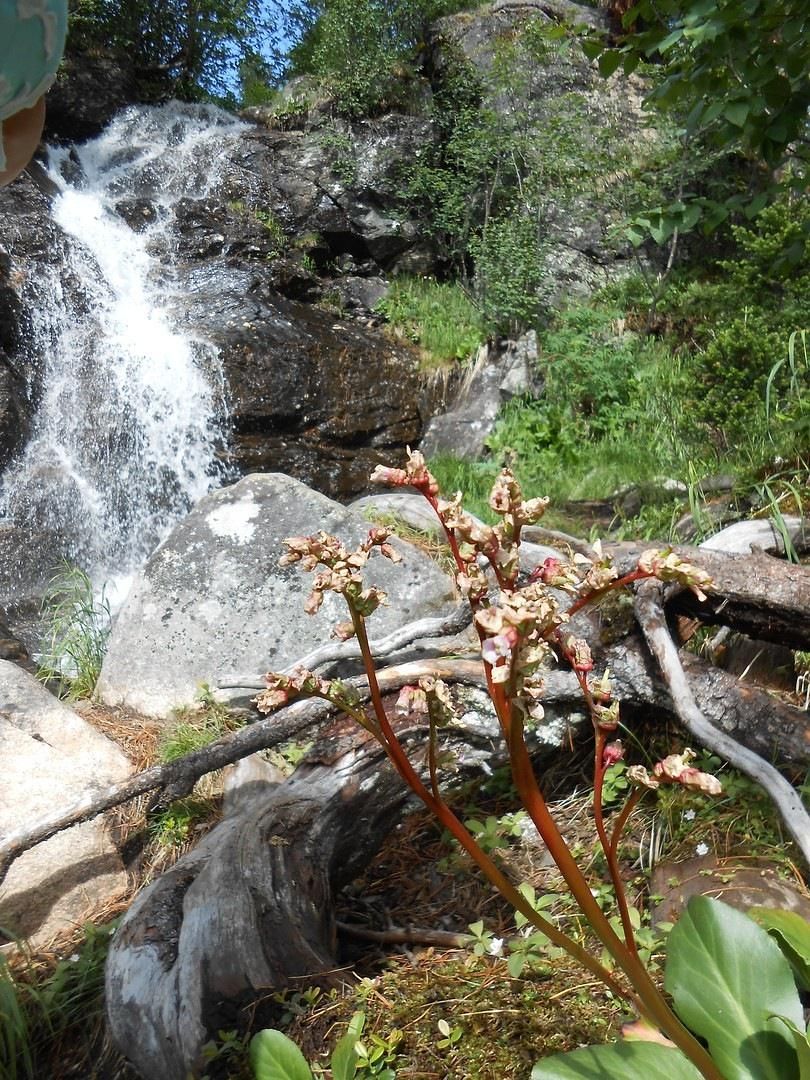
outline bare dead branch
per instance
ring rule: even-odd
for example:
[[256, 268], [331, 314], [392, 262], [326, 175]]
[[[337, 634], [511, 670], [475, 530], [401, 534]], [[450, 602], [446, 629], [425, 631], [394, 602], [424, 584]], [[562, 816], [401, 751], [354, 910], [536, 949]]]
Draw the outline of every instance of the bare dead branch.
[[[465, 604], [460, 604], [449, 616], [438, 618], [424, 618], [400, 628], [372, 643], [371, 647], [375, 657], [382, 658], [408, 646], [421, 639], [438, 638], [458, 634], [471, 623], [470, 608]], [[313, 671], [330, 663], [361, 658], [359, 646], [355, 639], [342, 642], [329, 642], [313, 650], [284, 670], [289, 673], [298, 666]], [[266, 686], [263, 675], [251, 674], [225, 675], [216, 687], [220, 690], [235, 689], [262, 689]]]
[[662, 600], [663, 590], [659, 582], [647, 581], [638, 586], [635, 604], [636, 616], [649, 647], [656, 659], [670, 692], [675, 710], [680, 720], [702, 745], [717, 753], [758, 783], [767, 791], [808, 864], [810, 864], [810, 819], [796, 791], [774, 767], [708, 722], [696, 703], [679, 658], [678, 651], [668, 631]]
[[[329, 704], [319, 699], [294, 704], [250, 725], [228, 734], [202, 748], [172, 762], [152, 767], [124, 781], [90, 793], [67, 808], [63, 808], [3, 838], [0, 848], [0, 885], [5, 878], [11, 865], [22, 853], [62, 831], [142, 795], [154, 792], [160, 793], [156, 805], [166, 805], [189, 794], [199, 778], [252, 754], [285, 743], [325, 720], [337, 711]], [[381, 689], [390, 691], [428, 674], [461, 682], [478, 684], [484, 680], [479, 665], [468, 661], [418, 662], [387, 669], [379, 674]], [[365, 677], [344, 680], [356, 688], [362, 700], [368, 694]]]

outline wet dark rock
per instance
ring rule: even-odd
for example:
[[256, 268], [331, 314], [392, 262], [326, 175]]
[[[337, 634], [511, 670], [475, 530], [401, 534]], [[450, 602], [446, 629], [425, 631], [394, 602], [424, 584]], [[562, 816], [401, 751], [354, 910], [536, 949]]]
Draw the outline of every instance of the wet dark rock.
[[228, 458], [241, 472], [282, 471], [338, 498], [347, 498], [366, 489], [369, 471], [418, 440], [430, 402], [418, 371], [417, 357], [411, 350], [325, 310], [281, 297], [263, 278], [241, 269], [200, 265], [189, 267], [185, 277], [186, 293], [181, 317], [219, 347], [226, 377], [232, 429]]
[[116, 211], [135, 232], [140, 232], [157, 219], [157, 209], [151, 200], [143, 198], [136, 199], [124, 199], [116, 204]]
[[24, 174], [0, 192], [0, 328], [0, 471], [24, 444], [28, 433], [36, 391], [36, 359], [25, 339], [35, 301], [40, 265], [59, 261], [59, 247], [56, 230], [48, 216], [48, 200], [28, 175]]

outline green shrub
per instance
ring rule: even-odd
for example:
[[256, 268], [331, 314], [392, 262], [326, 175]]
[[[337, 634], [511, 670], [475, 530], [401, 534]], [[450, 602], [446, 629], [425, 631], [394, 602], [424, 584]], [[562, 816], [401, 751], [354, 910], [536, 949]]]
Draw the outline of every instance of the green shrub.
[[479, 311], [459, 284], [437, 282], [433, 279], [402, 277], [394, 280], [388, 294], [376, 307], [394, 327], [422, 349], [426, 367], [439, 367], [455, 360], [465, 360], [475, 353], [483, 337]]
[[[676, 284], [663, 298], [659, 309], [675, 332], [694, 349], [695, 390], [691, 400], [695, 417], [713, 431], [720, 445], [730, 445], [752, 438], [752, 425], [765, 438], [764, 404], [767, 387], [776, 398], [786, 392], [791, 375], [785, 362], [790, 334], [807, 326], [810, 303], [810, 254], [803, 242], [810, 225], [810, 205], [783, 199], [764, 210], [751, 225], [738, 225], [731, 229], [736, 248], [734, 257], [719, 261], [709, 279]], [[769, 375], [776, 365], [777, 371], [769, 385]], [[793, 261], [785, 256], [792, 251]]]
[[549, 328], [539, 336], [540, 374], [545, 384], [541, 398], [516, 398], [503, 409], [488, 444], [498, 462], [513, 462], [535, 494], [549, 494], [558, 501], [571, 498], [603, 498], [629, 483], [643, 483], [661, 475], [679, 475], [692, 446], [684, 442], [678, 399], [685, 378], [678, 361], [662, 344], [623, 329], [618, 309], [609, 306], [577, 304], [557, 314]]
[[334, 98], [337, 111], [350, 116], [366, 116], [395, 106], [406, 100], [409, 84], [417, 73], [415, 61], [423, 47], [428, 28], [434, 19], [463, 7], [459, 0], [327, 0], [320, 14], [291, 53], [292, 73], [316, 75]]
[[45, 1076], [74, 1075], [73, 1056], [85, 1060], [90, 1042], [98, 1038], [103, 1019], [104, 966], [115, 922], [102, 925], [87, 924], [84, 929], [85, 937], [68, 957], [59, 960], [51, 971], [44, 973], [32, 963], [29, 967], [12, 972], [0, 956], [0, 1075], [7, 1080], [39, 1080]]
[[547, 293], [549, 276], [544, 257], [544, 244], [540, 224], [536, 217], [525, 214], [505, 214], [488, 223], [480, 236], [473, 238], [469, 248], [476, 266], [475, 289], [480, 301], [484, 323], [492, 332], [516, 336], [527, 328], [538, 323], [545, 313], [548, 305]]

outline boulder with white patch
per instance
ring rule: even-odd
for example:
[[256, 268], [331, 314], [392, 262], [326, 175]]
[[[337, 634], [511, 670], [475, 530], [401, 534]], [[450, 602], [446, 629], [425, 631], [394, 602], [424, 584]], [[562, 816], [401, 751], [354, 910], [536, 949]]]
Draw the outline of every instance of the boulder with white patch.
[[[107, 704], [123, 704], [149, 716], [168, 717], [173, 709], [193, 701], [203, 683], [213, 687], [234, 673], [280, 670], [329, 638], [333, 626], [347, 617], [343, 599], [330, 593], [316, 616], [306, 616], [302, 606], [311, 586], [311, 576], [294, 567], [279, 567], [283, 539], [325, 530], [353, 547], [368, 534], [367, 519], [282, 474], [255, 474], [204, 498], [152, 556], [122, 609], [115, 624], [96, 691]], [[445, 612], [452, 604], [452, 584], [435, 563], [411, 545], [396, 542], [404, 559], [395, 565], [382, 558], [371, 559], [364, 577], [389, 593], [390, 603], [371, 616], [370, 633], [379, 637], [416, 619]]]

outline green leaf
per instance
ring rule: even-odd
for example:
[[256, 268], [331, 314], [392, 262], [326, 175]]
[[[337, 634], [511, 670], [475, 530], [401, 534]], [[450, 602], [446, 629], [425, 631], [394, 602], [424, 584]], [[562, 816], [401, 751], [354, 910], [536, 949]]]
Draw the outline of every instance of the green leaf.
[[599, 72], [601, 76], [606, 78], [612, 75], [617, 69], [622, 61], [622, 54], [618, 51], [613, 50], [604, 53], [599, 57], [598, 64]]
[[631, 244], [635, 247], [639, 247], [645, 240], [647, 236], [647, 233], [637, 225], [631, 225], [626, 227], [625, 231], [625, 235]]
[[744, 101], [732, 101], [725, 105], [723, 111], [723, 115], [736, 127], [743, 128], [749, 115], [750, 109], [749, 103]]
[[799, 1064], [799, 1069], [798, 1080], [810, 1080], [810, 1043], [808, 1040], [807, 1032], [799, 1028], [791, 1021], [783, 1017], [774, 1017], [781, 1020], [790, 1031], [793, 1038]]
[[810, 989], [810, 922], [794, 912], [763, 907], [755, 907], [748, 910], [747, 914], [774, 938], [791, 965], [802, 989]]
[[744, 208], [745, 216], [750, 220], [759, 214], [767, 204], [769, 198], [768, 193], [762, 192], [755, 196]]
[[586, 39], [581, 42], [582, 51], [589, 60], [593, 60], [600, 56], [605, 49], [605, 45], [602, 40]]
[[680, 40], [684, 33], [684, 29], [679, 27], [674, 30], [661, 41], [658, 46], [658, 52], [663, 55], [675, 44]]
[[783, 1025], [770, 1014], [780, 1014], [800, 1026], [804, 1015], [789, 966], [775, 942], [747, 916], [711, 897], [693, 896], [668, 938], [664, 988], [673, 996], [676, 1012], [689, 1028], [707, 1041], [710, 1053], [727, 1080], [786, 1080], [797, 1075], [797, 1052], [785, 1037]]
[[689, 231], [696, 225], [701, 218], [703, 213], [702, 207], [698, 204], [692, 202], [685, 210], [682, 216], [680, 228], [684, 231]]
[[789, 80], [779, 72], [775, 72], [763, 88], [763, 92], [768, 106], [772, 108], [778, 108], [784, 105], [791, 95], [791, 85]]
[[313, 1080], [312, 1073], [302, 1053], [295, 1043], [277, 1029], [265, 1029], [255, 1034], [250, 1044], [250, 1061], [254, 1071], [256, 1080]]
[[355, 1048], [359, 1036], [350, 1032], [342, 1037], [336, 1045], [331, 1057], [331, 1067], [333, 1080], [354, 1080], [358, 1058]]
[[698, 1080], [701, 1075], [694, 1065], [678, 1050], [648, 1042], [624, 1041], [612, 1045], [588, 1047], [564, 1054], [554, 1055], [540, 1061], [533, 1068], [530, 1080], [581, 1080], [589, 1078], [593, 1080], [652, 1080]]

